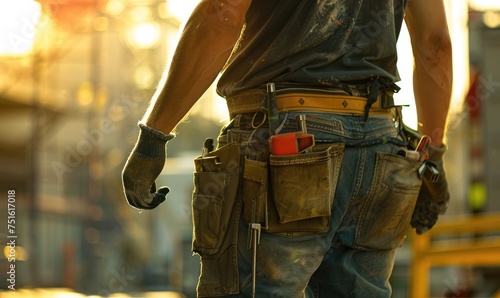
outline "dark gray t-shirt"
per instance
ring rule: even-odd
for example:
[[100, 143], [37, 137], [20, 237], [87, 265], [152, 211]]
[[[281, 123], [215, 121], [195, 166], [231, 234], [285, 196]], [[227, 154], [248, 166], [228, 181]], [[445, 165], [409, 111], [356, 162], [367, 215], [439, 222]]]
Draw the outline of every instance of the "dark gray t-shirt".
[[376, 77], [382, 78], [385, 83], [390, 84], [399, 80], [396, 64], [397, 58], [396, 43], [403, 20], [407, 0], [254, 0], [251, 5], [247, 14], [247, 22], [241, 38], [234, 51], [217, 85], [218, 93], [225, 97], [272, 82], [278, 85], [328, 88], [343, 82], [361, 81]]

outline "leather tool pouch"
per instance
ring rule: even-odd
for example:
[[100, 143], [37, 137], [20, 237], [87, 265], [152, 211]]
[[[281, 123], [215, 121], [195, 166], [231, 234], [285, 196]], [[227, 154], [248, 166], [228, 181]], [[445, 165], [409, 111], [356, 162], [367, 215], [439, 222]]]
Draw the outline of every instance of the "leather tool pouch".
[[238, 272], [236, 256], [237, 228], [241, 205], [237, 200], [237, 195], [240, 166], [240, 158], [239, 143], [230, 143], [204, 156], [195, 159], [194, 188], [192, 199], [193, 235], [192, 250], [201, 256], [202, 266], [198, 287], [198, 297], [218, 296], [238, 293]]
[[267, 232], [278, 234], [288, 237], [294, 237], [317, 233], [322, 233], [327, 231], [329, 227], [331, 211], [344, 150], [344, 145], [340, 143], [329, 146], [326, 150], [319, 150], [319, 146], [315, 147], [320, 151], [294, 155], [271, 155], [269, 161], [270, 171], [267, 170], [267, 163], [247, 160], [245, 164], [244, 179], [244, 219], [247, 223], [252, 222], [259, 222]]

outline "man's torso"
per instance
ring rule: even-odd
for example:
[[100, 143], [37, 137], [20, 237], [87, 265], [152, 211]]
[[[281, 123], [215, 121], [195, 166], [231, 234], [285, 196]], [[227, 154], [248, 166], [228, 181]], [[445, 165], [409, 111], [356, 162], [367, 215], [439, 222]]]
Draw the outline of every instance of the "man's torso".
[[254, 0], [247, 14], [247, 22], [241, 38], [218, 84], [218, 92], [225, 97], [250, 89], [256, 88], [272, 80], [277, 86], [311, 87], [324, 88], [334, 87], [340, 82], [363, 82], [379, 76], [388, 84], [399, 80], [396, 64], [397, 58], [396, 43], [402, 23], [407, 0], [356, 1], [340, 0], [315, 1], [309, 0], [296, 1]]

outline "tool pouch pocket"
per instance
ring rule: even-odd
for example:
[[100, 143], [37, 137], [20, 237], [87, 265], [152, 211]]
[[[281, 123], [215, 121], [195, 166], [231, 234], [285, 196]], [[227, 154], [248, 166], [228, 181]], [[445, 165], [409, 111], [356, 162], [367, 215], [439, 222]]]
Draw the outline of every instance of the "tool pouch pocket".
[[375, 166], [374, 176], [371, 184], [372, 187], [363, 201], [359, 214], [354, 246], [363, 249], [369, 250], [378, 249], [382, 250], [389, 249], [394, 249], [401, 246], [410, 228], [410, 222], [420, 189], [422, 182], [418, 174], [418, 170], [422, 162], [408, 159], [401, 156], [388, 153], [378, 153]]
[[243, 199], [244, 203], [243, 218], [246, 223], [261, 223], [265, 229], [268, 219], [268, 163], [260, 161], [245, 159], [245, 162], [243, 176]]
[[326, 150], [295, 155], [270, 155], [270, 191], [273, 199], [270, 203], [268, 212], [269, 222], [268, 231], [273, 233], [284, 234], [289, 237], [326, 232], [329, 227], [331, 211], [344, 151], [344, 145], [340, 143], [329, 146]]
[[239, 149], [239, 145], [235, 143], [231, 143], [216, 150], [203, 157], [195, 158], [194, 188], [192, 199], [193, 235], [192, 250], [201, 255], [215, 255], [220, 249], [230, 224], [230, 220], [236, 200], [238, 185], [239, 164], [240, 160]]
[[195, 159], [194, 188], [192, 199], [193, 234], [192, 251], [200, 256], [202, 264], [196, 294], [200, 297], [215, 297], [236, 294], [239, 290], [237, 255], [237, 228], [242, 203], [237, 201], [240, 167], [240, 145], [236, 143], [229, 143], [206, 155]]

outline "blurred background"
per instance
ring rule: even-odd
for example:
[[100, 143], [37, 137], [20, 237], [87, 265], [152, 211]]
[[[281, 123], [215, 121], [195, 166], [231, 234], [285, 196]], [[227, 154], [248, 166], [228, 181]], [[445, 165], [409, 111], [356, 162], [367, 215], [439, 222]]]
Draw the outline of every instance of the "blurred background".
[[[167, 201], [155, 210], [140, 212], [128, 206], [122, 193], [120, 173], [138, 135], [137, 122], [142, 116], [163, 72], [167, 68], [177, 41], [179, 29], [198, 0], [17, 0], [0, 3], [0, 289], [8, 289], [9, 258], [15, 255], [15, 291], [0, 291], [0, 297], [188, 297], [194, 297], [199, 269], [199, 258], [191, 254], [191, 206], [193, 158], [200, 154], [205, 137], [216, 137], [221, 126], [228, 121], [224, 100], [218, 97], [212, 87], [200, 100], [183, 123], [179, 125], [177, 138], [168, 144], [168, 160], [157, 185], [169, 185], [172, 190]], [[448, 139], [449, 150], [446, 162], [452, 196], [450, 209], [433, 232], [425, 236], [411, 237], [398, 252], [392, 280], [395, 297], [500, 297], [500, 132], [500, 3], [495, 0], [447, 0], [447, 9], [454, 47], [454, 92]], [[397, 96], [398, 103], [410, 105], [404, 109], [406, 124], [417, 127], [411, 87], [412, 56], [407, 33], [403, 32], [399, 45], [401, 50], [400, 65], [403, 89]], [[15, 190], [15, 250], [9, 246], [8, 199]]]

